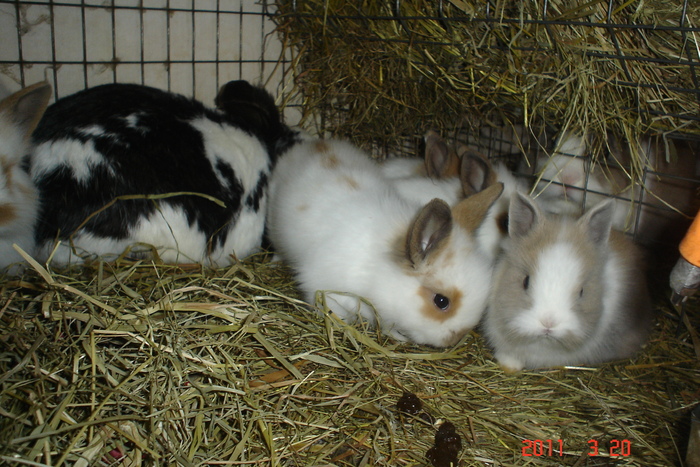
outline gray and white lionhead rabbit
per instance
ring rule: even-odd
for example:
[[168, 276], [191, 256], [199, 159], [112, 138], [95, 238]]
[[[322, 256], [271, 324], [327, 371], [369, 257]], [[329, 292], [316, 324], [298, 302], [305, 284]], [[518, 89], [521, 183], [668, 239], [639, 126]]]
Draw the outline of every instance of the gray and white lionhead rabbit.
[[515, 371], [525, 368], [540, 368], [569, 365], [595, 364], [611, 360], [631, 357], [644, 343], [650, 328], [652, 315], [643, 264], [637, 247], [622, 234], [611, 229], [614, 205], [613, 199], [598, 204], [578, 218], [548, 216], [530, 197], [517, 192], [511, 200], [509, 215], [509, 237], [503, 255], [495, 267], [493, 289], [484, 322], [485, 336], [494, 350], [495, 357], [502, 367]]
[[[478, 323], [486, 305], [492, 267], [491, 259], [475, 244], [474, 233], [502, 191], [502, 186], [497, 184], [450, 207], [445, 201], [436, 199], [423, 203], [408, 200], [401, 196], [379, 166], [365, 153], [348, 143], [329, 140], [304, 141], [283, 155], [273, 173], [269, 206], [268, 225], [270, 238], [279, 255], [293, 266], [306, 300], [313, 305], [317, 291], [325, 291], [326, 305], [342, 319], [351, 322], [359, 318], [381, 326], [381, 330], [399, 340], [441, 347], [454, 344]], [[357, 299], [358, 295], [368, 300], [372, 307]]]
[[[35, 150], [31, 159], [30, 175], [40, 194], [39, 217], [35, 234], [39, 259], [47, 259], [58, 239], [64, 243], [55, 251], [52, 261], [59, 264], [78, 261], [86, 254], [111, 257], [136, 244], [146, 244], [156, 247], [164, 262], [201, 262], [208, 265], [226, 265], [233, 256], [243, 258], [257, 250], [262, 242], [269, 176], [279, 153], [295, 140], [296, 135], [282, 123], [278, 109], [269, 93], [244, 81], [232, 81], [223, 86], [217, 98], [217, 109], [212, 109], [193, 99], [145, 86], [129, 84], [109, 84], [88, 89], [61, 99], [49, 107], [33, 135]], [[148, 255], [151, 249], [144, 248], [135, 255]]]
[[[23, 89], [0, 101], [0, 271], [22, 260], [21, 256], [12, 248], [14, 243], [30, 254], [34, 250], [33, 233], [37, 212], [38, 197], [31, 181], [23, 166], [23, 159], [30, 151], [30, 136], [47, 106], [51, 93], [51, 88], [47, 83], [42, 82]], [[17, 273], [21, 270], [19, 266], [8, 269], [12, 273]]]

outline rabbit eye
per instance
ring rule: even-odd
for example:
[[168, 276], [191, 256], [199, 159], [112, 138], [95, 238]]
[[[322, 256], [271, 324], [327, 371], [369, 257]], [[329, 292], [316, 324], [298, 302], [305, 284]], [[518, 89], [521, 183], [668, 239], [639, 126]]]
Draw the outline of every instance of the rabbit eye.
[[443, 295], [439, 294], [435, 294], [433, 300], [434, 303], [437, 308], [444, 311], [448, 309], [450, 304], [450, 300], [446, 297]]
[[583, 291], [584, 293], [583, 287], [580, 291], [579, 296], [582, 297], [583, 295]]
[[523, 282], [523, 289], [526, 290], [529, 288], [529, 282], [530, 278], [528, 274], [524, 279]]

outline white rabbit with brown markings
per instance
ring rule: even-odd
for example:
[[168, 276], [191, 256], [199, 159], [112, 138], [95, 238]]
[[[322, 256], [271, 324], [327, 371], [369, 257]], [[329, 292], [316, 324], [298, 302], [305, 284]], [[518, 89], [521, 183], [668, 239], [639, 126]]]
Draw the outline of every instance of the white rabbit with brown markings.
[[578, 219], [548, 215], [528, 196], [519, 193], [512, 197], [509, 214], [509, 236], [503, 255], [495, 267], [493, 288], [483, 326], [485, 335], [499, 364], [506, 369], [516, 371], [525, 368], [544, 368], [557, 366], [595, 364], [616, 359], [629, 358], [637, 352], [646, 340], [651, 320], [651, 310], [644, 269], [639, 251], [624, 235], [611, 229], [614, 205], [611, 199], [595, 206]]
[[[59, 264], [83, 261], [83, 256], [112, 258], [134, 245], [150, 245], [156, 249], [161, 260], [172, 263], [197, 262], [214, 266], [222, 266], [255, 252], [261, 246], [270, 173], [280, 152], [296, 140], [296, 135], [283, 124], [272, 96], [263, 89], [242, 81], [231, 81], [222, 88], [217, 99], [218, 109], [208, 108], [198, 101], [176, 94], [141, 85], [112, 84], [95, 87], [63, 98], [48, 108], [33, 137], [36, 146], [31, 159], [31, 175], [40, 193], [40, 215], [35, 234], [41, 258], [49, 257], [57, 240], [63, 241], [53, 255], [53, 262]], [[150, 257], [154, 248], [146, 247], [131, 253], [137, 257]]]
[[438, 133], [431, 130], [424, 135], [425, 146], [423, 159], [413, 158], [390, 158], [381, 163], [382, 173], [390, 179], [403, 198], [423, 203], [435, 198], [442, 199], [451, 205], [486, 188], [494, 181], [489, 178], [491, 167], [485, 157], [463, 145], [448, 145]]
[[484, 156], [463, 144], [450, 145], [438, 134], [431, 130], [426, 133], [424, 164], [418, 159], [389, 159], [382, 166], [383, 173], [392, 180], [394, 186], [403, 198], [424, 204], [434, 198], [440, 198], [452, 205], [497, 183], [503, 184], [503, 194], [489, 210], [485, 219], [476, 232], [477, 242], [492, 259], [500, 253], [500, 245], [506, 234], [508, 203], [512, 194], [517, 191], [525, 191], [525, 185], [502, 163], [493, 164]]
[[[382, 331], [400, 340], [440, 347], [453, 345], [477, 324], [485, 308], [493, 262], [475, 244], [474, 233], [502, 191], [501, 184], [497, 184], [451, 207], [444, 201], [437, 199], [422, 203], [404, 199], [368, 155], [345, 141], [317, 140], [300, 143], [283, 155], [273, 173], [268, 219], [269, 236], [278, 254], [292, 266], [307, 301], [315, 304], [317, 292], [325, 292], [326, 303], [332, 312], [350, 323], [359, 318], [380, 326]], [[367, 299], [372, 307], [358, 298]]]
[[[14, 249], [13, 244], [17, 245], [30, 255], [34, 253], [33, 233], [38, 211], [38, 196], [34, 186], [23, 166], [23, 159], [29, 154], [31, 146], [31, 134], [47, 106], [51, 93], [51, 88], [45, 81], [23, 89], [0, 101], [0, 270], [23, 260]], [[20, 267], [11, 267], [8, 272], [15, 273], [20, 271]]]

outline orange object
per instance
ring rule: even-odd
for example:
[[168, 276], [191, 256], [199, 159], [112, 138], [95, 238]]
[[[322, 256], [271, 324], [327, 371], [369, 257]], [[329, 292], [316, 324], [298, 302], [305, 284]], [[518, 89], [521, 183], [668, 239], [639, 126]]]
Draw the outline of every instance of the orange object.
[[700, 267], [700, 213], [698, 213], [680, 244], [679, 249], [681, 254], [685, 260], [695, 266]]

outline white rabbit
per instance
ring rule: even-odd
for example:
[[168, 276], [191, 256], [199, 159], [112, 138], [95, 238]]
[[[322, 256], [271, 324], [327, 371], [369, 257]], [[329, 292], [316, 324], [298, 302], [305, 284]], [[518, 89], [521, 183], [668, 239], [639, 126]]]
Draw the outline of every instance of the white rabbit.
[[381, 168], [383, 175], [391, 180], [394, 186], [405, 199], [415, 201], [423, 204], [434, 198], [441, 199], [452, 205], [465, 197], [483, 189], [483, 184], [485, 180], [486, 167], [475, 165], [481, 162], [475, 158], [463, 158], [458, 148], [447, 145], [443, 139], [433, 130], [427, 132], [424, 138], [425, 144], [424, 159], [394, 157], [381, 162]]
[[[48, 108], [33, 136], [36, 146], [31, 158], [31, 175], [40, 195], [40, 215], [35, 234], [41, 259], [48, 257], [58, 239], [63, 242], [52, 257], [54, 265], [82, 261], [83, 257], [96, 255], [109, 259], [135, 245], [148, 244], [158, 249], [160, 259], [171, 263], [194, 262], [222, 266], [257, 251], [262, 242], [269, 176], [280, 152], [295, 141], [297, 135], [283, 124], [273, 98], [268, 92], [245, 81], [232, 81], [222, 87], [216, 101], [220, 110], [212, 109], [193, 99], [150, 87], [131, 84], [111, 84], [94, 87], [63, 98]], [[132, 255], [150, 257], [153, 248], [131, 249]]]
[[507, 216], [510, 197], [517, 191], [526, 192], [526, 184], [518, 178], [502, 163], [493, 164], [479, 153], [460, 143], [453, 147], [449, 145], [435, 131], [428, 131], [425, 136], [425, 160], [398, 158], [386, 161], [382, 166], [382, 172], [391, 179], [399, 194], [406, 199], [424, 204], [434, 198], [441, 198], [451, 205], [492, 185], [499, 182], [503, 184], [503, 193], [488, 212], [486, 218], [476, 232], [477, 242], [494, 260], [500, 252], [501, 244], [507, 233]]
[[600, 167], [591, 164], [587, 151], [586, 137], [574, 133], [564, 132], [558, 139], [554, 153], [548, 158], [538, 159], [537, 168], [538, 181], [533, 194], [548, 212], [565, 215], [580, 215], [586, 205], [593, 205], [603, 200], [613, 191], [609, 182], [604, 176]]
[[[34, 253], [33, 231], [37, 216], [38, 208], [37, 194], [34, 186], [23, 167], [23, 159], [30, 151], [30, 136], [47, 106], [51, 93], [51, 88], [45, 81], [20, 90], [0, 102], [0, 270], [5, 268], [22, 260], [20, 256], [11, 245], [16, 244], [30, 254]], [[10, 267], [7, 272], [16, 273], [21, 271], [19, 267]]]
[[595, 206], [577, 220], [567, 216], [547, 216], [535, 202], [526, 195], [519, 193], [512, 197], [509, 215], [509, 236], [503, 255], [495, 267], [492, 292], [483, 326], [486, 338], [494, 350], [495, 357], [504, 369], [516, 371], [526, 368], [542, 368], [555, 366], [593, 364], [632, 356], [645, 343], [651, 322], [651, 309], [641, 257], [635, 246], [622, 234], [612, 230], [613, 202], [608, 200]]
[[[475, 244], [473, 234], [503, 189], [498, 184], [450, 207], [446, 202], [436, 199], [424, 204], [409, 201], [400, 196], [375, 162], [359, 149], [346, 142], [317, 140], [300, 143], [282, 156], [272, 175], [268, 221], [270, 238], [279, 255], [293, 266], [306, 300], [314, 304], [317, 291], [330, 291], [325, 295], [328, 307], [341, 318], [347, 321], [363, 318], [395, 338], [439, 347], [453, 345], [477, 324], [483, 312], [488, 294], [492, 265], [488, 257]], [[376, 311], [361, 301], [357, 297], [367, 299]]]
[[[563, 133], [553, 156], [538, 162], [538, 172], [541, 176], [534, 190], [534, 195], [547, 211], [559, 214], [579, 215], [585, 207], [594, 205], [610, 197], [615, 197], [615, 211], [612, 225], [617, 230], [635, 233], [638, 238], [646, 242], [668, 241], [675, 244], [680, 240], [689, 223], [687, 219], [693, 217], [700, 205], [697, 194], [700, 183], [700, 175], [697, 165], [700, 143], [690, 141], [674, 140], [664, 141], [659, 138], [645, 137], [636, 143], [634, 148], [640, 161], [634, 170], [629, 147], [613, 136], [609, 138], [610, 153], [607, 158], [600, 158], [598, 163], [591, 164], [587, 149], [587, 138], [571, 133]], [[642, 170], [647, 170], [643, 177], [639, 174]]]

